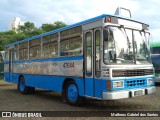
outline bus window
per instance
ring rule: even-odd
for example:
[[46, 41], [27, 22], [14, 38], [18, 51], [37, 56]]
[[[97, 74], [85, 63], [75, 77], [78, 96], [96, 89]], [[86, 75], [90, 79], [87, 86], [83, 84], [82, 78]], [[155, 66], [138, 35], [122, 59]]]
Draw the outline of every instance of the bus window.
[[4, 60], [7, 62], [9, 61], [9, 51], [6, 47], [5, 52]]
[[88, 76], [92, 76], [92, 58], [91, 60], [92, 56], [92, 36], [91, 32], [87, 32], [85, 36], [86, 42], [86, 63], [87, 61], [86, 66], [87, 64], [86, 69], [86, 75]]
[[67, 51], [68, 53], [68, 55], [77, 55], [81, 54], [82, 50], [82, 41], [81, 37], [75, 37], [77, 38], [73, 38], [69, 40], [69, 50]]
[[28, 58], [28, 42], [22, 42], [24, 43], [20, 43], [19, 46], [19, 60], [29, 59]]
[[56, 42], [53, 42], [45, 44], [42, 46], [42, 56], [43, 58], [47, 58], [56, 57], [58, 52], [58, 43]]
[[71, 38], [79, 36], [82, 34], [82, 27], [80, 26], [72, 28], [71, 29], [65, 30], [60, 33], [61, 40], [69, 38]]
[[42, 52], [42, 56], [43, 58], [47, 58], [56, 57], [58, 53], [58, 41], [57, 43], [58, 38], [58, 34], [51, 34], [53, 35], [44, 36], [43, 39]]
[[81, 37], [77, 37], [75, 38], [71, 38], [66, 40], [62, 40], [60, 44], [61, 50], [60, 55], [63, 56], [79, 55], [82, 53], [82, 41]]
[[41, 54], [41, 45], [40, 44], [41, 42], [40, 37], [39, 39], [35, 39], [31, 41], [30, 42], [29, 56], [30, 59], [36, 59], [40, 58]]
[[18, 44], [15, 45], [14, 54], [14, 60], [17, 61], [18, 59]]

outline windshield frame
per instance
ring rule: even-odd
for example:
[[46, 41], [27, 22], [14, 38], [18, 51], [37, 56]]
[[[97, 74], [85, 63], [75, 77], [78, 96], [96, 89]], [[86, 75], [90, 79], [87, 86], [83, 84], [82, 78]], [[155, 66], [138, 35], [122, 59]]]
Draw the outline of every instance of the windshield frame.
[[[105, 47], [105, 41], [103, 37], [103, 63], [109, 65], [113, 65], [118, 64], [116, 65], [135, 64], [152, 64], [151, 61], [151, 50], [149, 46], [150, 41], [149, 37], [150, 39], [150, 33], [147, 29], [147, 31], [143, 29], [142, 30], [128, 27], [124, 27], [122, 24], [121, 26], [119, 25], [120, 26], [114, 25], [106, 25], [104, 28], [103, 33], [104, 31], [106, 32], [107, 30], [108, 38], [106, 39], [109, 39], [110, 33], [109, 34], [109, 29], [110, 27], [114, 27], [120, 30], [122, 30], [120, 31], [124, 33], [122, 34], [125, 34], [126, 39], [130, 41], [128, 42], [131, 42], [132, 45], [131, 49], [133, 50], [133, 60], [128, 60], [128, 63], [126, 59], [125, 61], [126, 63], [109, 62], [107, 62], [109, 63], [105, 62], [105, 57], [104, 57], [106, 52], [104, 51], [106, 50]], [[134, 34], [135, 31], [139, 33], [141, 36], [142, 42], [143, 40], [146, 46], [147, 46], [147, 50], [149, 54], [147, 55], [149, 55], [148, 58], [144, 59], [144, 63], [139, 63], [139, 62], [136, 57], [135, 48], [134, 42], [135, 40]], [[133, 39], [129, 39], [128, 34], [126, 32], [127, 28], [129, 31], [130, 29], [132, 33], [132, 37], [131, 38]], [[148, 37], [146, 36], [148, 33]], [[114, 38], [114, 42], [115, 44], [115, 40]], [[116, 59], [118, 58], [116, 55]], [[144, 36], [142, 35], [143, 32]], [[116, 50], [116, 45], [115, 48]], [[143, 38], [144, 37], [144, 40]], [[108, 51], [108, 48], [107, 49]]]

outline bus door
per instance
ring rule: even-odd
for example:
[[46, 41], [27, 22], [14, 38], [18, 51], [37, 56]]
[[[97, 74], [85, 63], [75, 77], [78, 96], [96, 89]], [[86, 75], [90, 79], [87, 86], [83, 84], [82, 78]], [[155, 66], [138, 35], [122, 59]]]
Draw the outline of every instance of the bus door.
[[84, 67], [85, 71], [84, 73], [85, 79], [84, 77], [85, 81], [85, 95], [88, 96], [94, 96], [92, 97], [96, 96], [96, 88], [97, 90], [96, 82], [98, 78], [99, 80], [100, 76], [100, 44], [101, 30], [102, 29], [98, 28], [93, 30], [88, 30], [84, 32], [84, 58], [85, 56], [84, 63]]
[[13, 58], [14, 54], [13, 56], [14, 52], [14, 49], [10, 49], [9, 52], [9, 81], [12, 82], [13, 82]]

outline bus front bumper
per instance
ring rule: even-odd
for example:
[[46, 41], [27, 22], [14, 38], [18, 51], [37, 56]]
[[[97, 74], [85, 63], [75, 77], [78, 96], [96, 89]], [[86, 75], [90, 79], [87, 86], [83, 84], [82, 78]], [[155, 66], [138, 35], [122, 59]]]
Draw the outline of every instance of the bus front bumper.
[[130, 98], [134, 97], [139, 96], [150, 94], [156, 91], [155, 86], [150, 86], [152, 87], [140, 88], [142, 89], [127, 90], [116, 91], [114, 92], [115, 91], [111, 92], [103, 92], [103, 100], [114, 100], [126, 98]]

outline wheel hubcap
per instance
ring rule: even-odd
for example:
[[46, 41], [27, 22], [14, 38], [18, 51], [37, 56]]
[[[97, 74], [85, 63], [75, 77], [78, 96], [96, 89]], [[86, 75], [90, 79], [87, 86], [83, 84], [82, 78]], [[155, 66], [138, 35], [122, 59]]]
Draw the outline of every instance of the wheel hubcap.
[[78, 96], [78, 92], [77, 87], [73, 84], [71, 84], [68, 88], [68, 96], [69, 100], [70, 100], [74, 102], [76, 101]]

